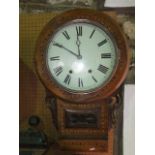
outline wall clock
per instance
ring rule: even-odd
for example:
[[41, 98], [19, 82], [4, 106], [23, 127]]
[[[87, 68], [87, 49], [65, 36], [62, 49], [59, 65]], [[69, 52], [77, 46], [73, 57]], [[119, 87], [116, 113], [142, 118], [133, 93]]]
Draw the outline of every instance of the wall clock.
[[97, 11], [86, 9], [77, 9], [75, 10], [67, 11], [53, 18], [43, 29], [38, 39], [36, 46], [36, 56], [35, 54], [36, 69], [39, 76], [47, 91], [47, 101], [51, 106], [52, 114], [54, 119], [54, 123], [60, 135], [60, 139], [58, 142], [61, 149], [66, 151], [81, 152], [99, 152], [107, 154], [113, 154], [113, 145], [114, 137], [113, 135], [114, 131], [112, 127], [110, 127], [111, 104], [117, 100], [113, 100], [118, 94], [118, 90], [126, 77], [129, 65], [129, 58], [127, 45], [124, 36], [115, 21], [105, 14]]

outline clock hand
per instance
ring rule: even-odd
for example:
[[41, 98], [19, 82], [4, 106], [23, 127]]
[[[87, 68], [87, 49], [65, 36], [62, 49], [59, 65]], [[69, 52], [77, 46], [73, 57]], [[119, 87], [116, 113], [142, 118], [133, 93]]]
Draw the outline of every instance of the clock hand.
[[79, 56], [75, 53], [64, 46], [63, 45], [56, 42], [53, 42], [53, 45], [63, 49], [67, 51], [78, 58]]
[[81, 43], [79, 39], [78, 34], [77, 35], [77, 39], [76, 44], [78, 47], [78, 55], [80, 55], [80, 45]]
[[77, 39], [76, 44], [78, 47], [78, 59], [81, 59], [82, 57], [82, 55], [80, 53], [80, 45], [81, 43], [79, 39], [79, 35], [77, 33]]

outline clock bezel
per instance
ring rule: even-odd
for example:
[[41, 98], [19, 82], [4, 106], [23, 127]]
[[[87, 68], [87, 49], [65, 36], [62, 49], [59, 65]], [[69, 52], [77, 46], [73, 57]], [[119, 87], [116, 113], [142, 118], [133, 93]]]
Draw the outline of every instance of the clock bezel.
[[[87, 103], [106, 98], [107, 97], [117, 90], [124, 80], [126, 76], [128, 70], [129, 64], [129, 56], [127, 44], [124, 36], [116, 22], [110, 17], [107, 15], [101, 12], [88, 9], [77, 9], [75, 10], [71, 10], [61, 14], [55, 17], [45, 26], [40, 35], [37, 41], [36, 48], [36, 53], [35, 57], [36, 69], [39, 76], [42, 82], [49, 91], [53, 94], [60, 98], [68, 101], [73, 102], [73, 101], [79, 103], [83, 102]], [[61, 27], [67, 23], [77, 20], [79, 20], [79, 22], [84, 19], [87, 20], [91, 23], [99, 23], [99, 25], [103, 25], [108, 31], [111, 35], [112, 33], [112, 38], [114, 38], [116, 44], [119, 51], [119, 58], [116, 70], [109, 81], [104, 85], [92, 91], [88, 92], [79, 92], [69, 91], [63, 88], [52, 79], [46, 64], [46, 49], [50, 39], [51, 39], [52, 34], [53, 36], [57, 30], [57, 29]]]
[[72, 25], [73, 23], [73, 25], [77, 23], [84, 24], [91, 24], [95, 26], [104, 31], [104, 33], [106, 33], [112, 42], [114, 46], [116, 57], [119, 57], [119, 52], [117, 48], [117, 46], [114, 39], [113, 38], [106, 28], [101, 25], [100, 24], [93, 21], [91, 21], [87, 19], [79, 19], [81, 20], [76, 19], [76, 20], [71, 21], [67, 23], [66, 23], [57, 29], [53, 35], [50, 39], [46, 49], [45, 60], [46, 58], [46, 64], [49, 71], [49, 73], [53, 81], [54, 80], [62, 89], [66, 89], [64, 90], [74, 93], [86, 93], [90, 92], [97, 91], [98, 88], [99, 90], [101, 86], [102, 87], [108, 83], [115, 72], [117, 67], [117, 64], [118, 60], [116, 60], [112, 73], [111, 73], [106, 81], [102, 82], [102, 84], [94, 88], [87, 90], [73, 90], [66, 87], [60, 84], [59, 83], [54, 77], [50, 71], [47, 58], [48, 50], [49, 46], [52, 41], [54, 37], [61, 29], [62, 28], [69, 26], [67, 25]]

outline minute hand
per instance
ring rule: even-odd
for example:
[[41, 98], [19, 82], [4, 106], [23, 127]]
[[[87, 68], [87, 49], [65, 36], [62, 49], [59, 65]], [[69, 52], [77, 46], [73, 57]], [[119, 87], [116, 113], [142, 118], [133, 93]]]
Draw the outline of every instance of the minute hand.
[[53, 45], [58, 47], [64, 49], [73, 55], [77, 57], [78, 57], [78, 55], [64, 46], [61, 44], [54, 42]]
[[76, 44], [78, 47], [78, 55], [81, 56], [80, 51], [80, 46], [81, 42], [80, 42], [78, 34], [77, 35], [77, 39]]

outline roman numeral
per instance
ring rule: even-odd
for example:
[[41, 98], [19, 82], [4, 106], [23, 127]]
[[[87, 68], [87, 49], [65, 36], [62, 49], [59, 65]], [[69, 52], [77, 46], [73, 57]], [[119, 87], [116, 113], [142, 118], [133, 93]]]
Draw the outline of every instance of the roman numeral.
[[68, 41], [70, 38], [70, 37], [67, 31], [65, 31], [61, 34], [63, 34]]
[[92, 78], [97, 84], [97, 81], [95, 77], [93, 75]]
[[54, 73], [55, 71], [56, 76], [58, 76], [62, 73], [63, 69], [62, 66], [57, 66], [59, 67], [54, 68]]
[[60, 60], [60, 56], [54, 56], [56, 57], [51, 57], [50, 59], [51, 61]]
[[111, 58], [111, 53], [102, 53], [101, 56], [101, 58]]
[[77, 37], [78, 36], [82, 36], [82, 26], [76, 26]]
[[105, 45], [103, 44], [107, 43], [107, 40], [106, 39], [98, 43], [98, 45], [99, 47]]
[[106, 74], [109, 68], [107, 68], [107, 67], [100, 64], [98, 68], [99, 71], [105, 74]]
[[64, 83], [69, 85], [71, 80], [71, 76], [68, 74], [64, 80]]
[[78, 85], [79, 87], [83, 87], [83, 82], [81, 78], [79, 78], [78, 81]]
[[94, 29], [91, 34], [89, 38], [91, 39], [94, 34], [96, 30]]

